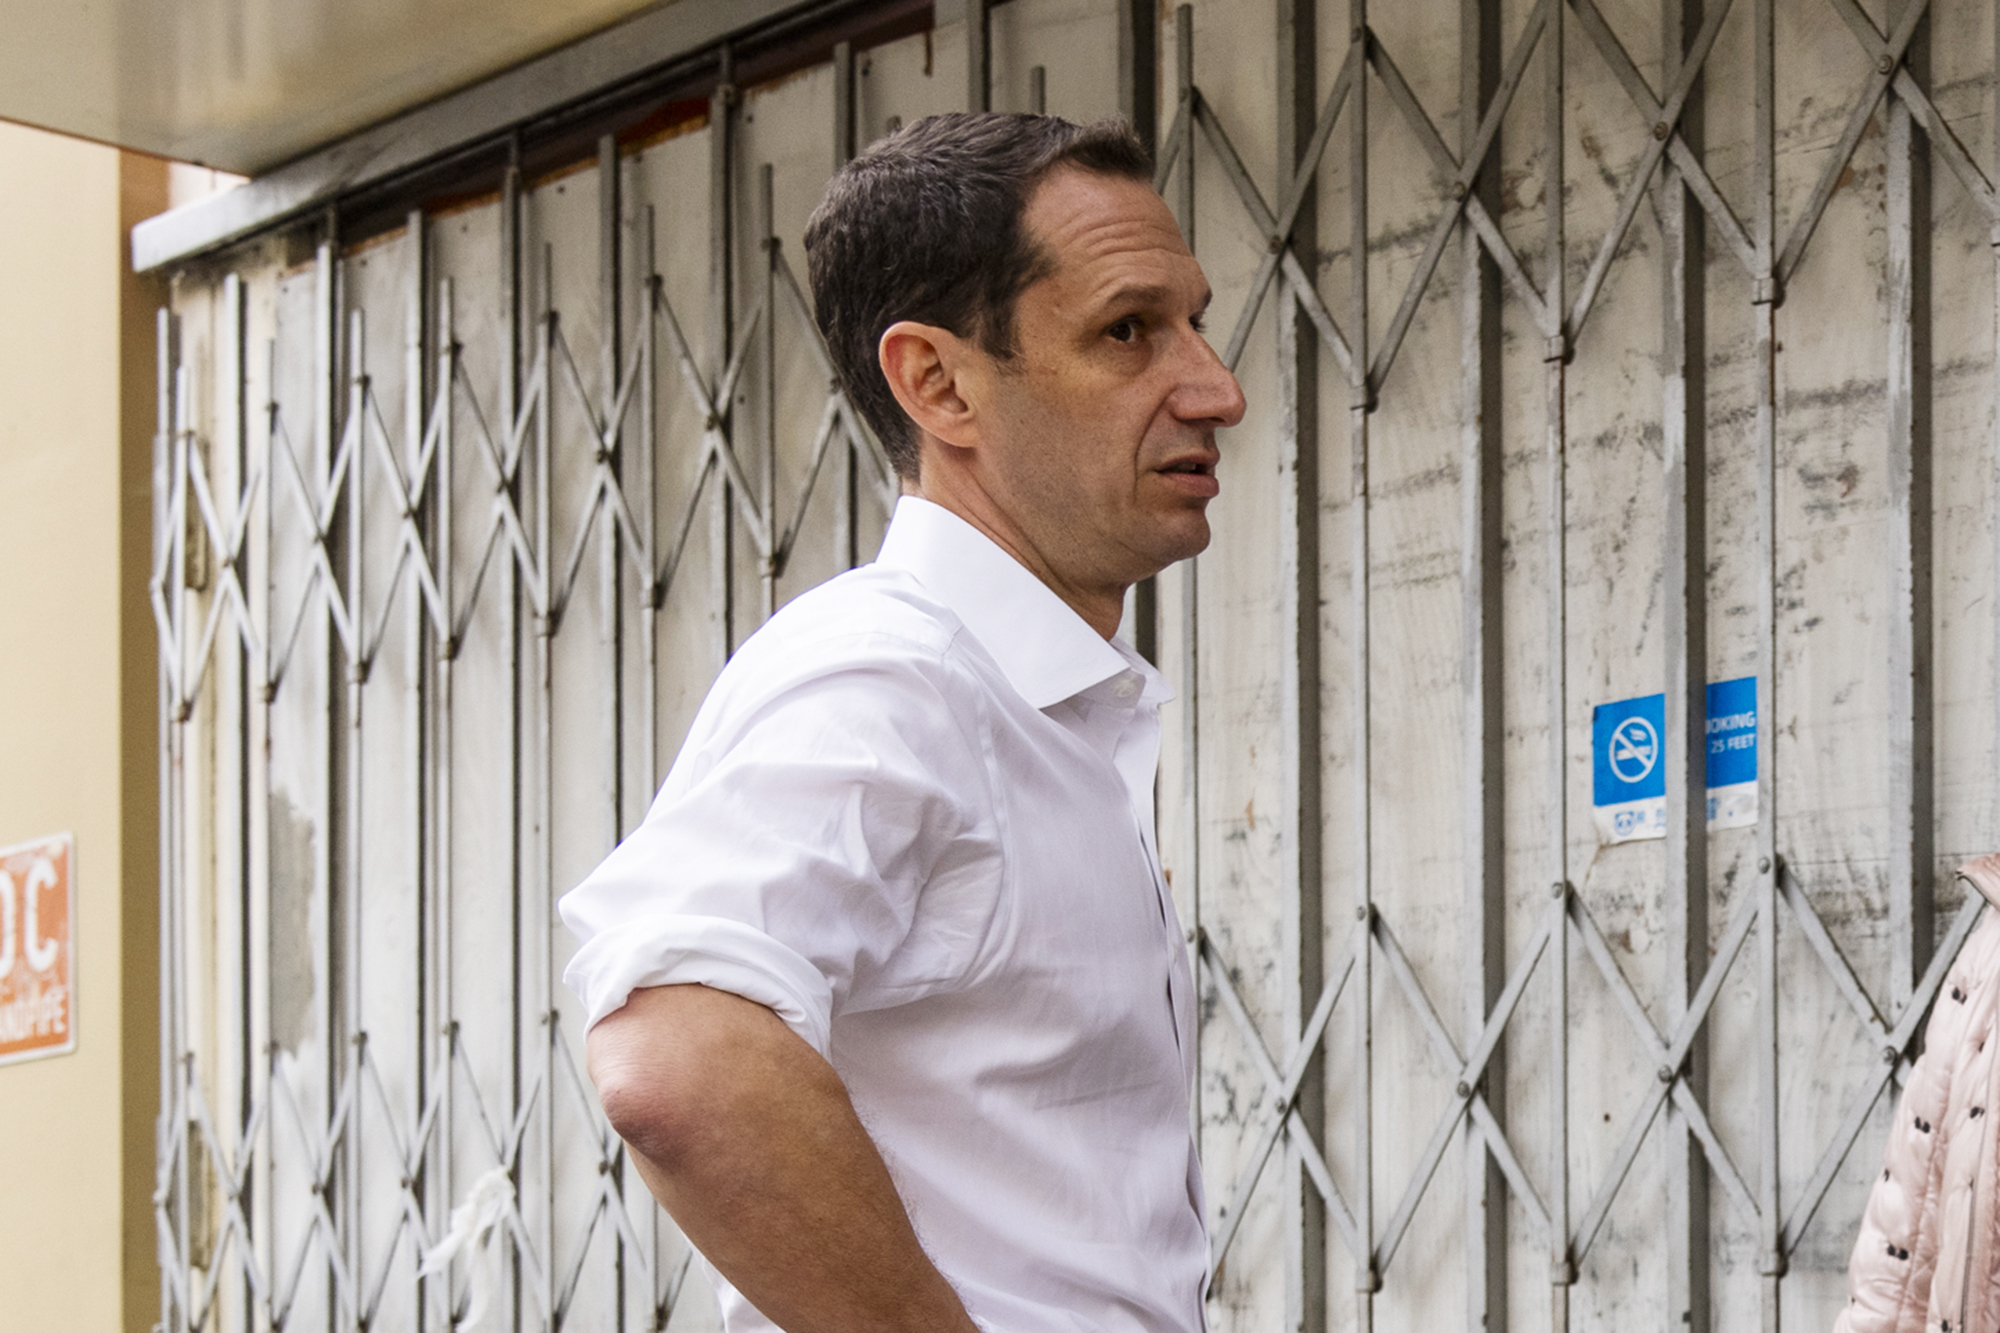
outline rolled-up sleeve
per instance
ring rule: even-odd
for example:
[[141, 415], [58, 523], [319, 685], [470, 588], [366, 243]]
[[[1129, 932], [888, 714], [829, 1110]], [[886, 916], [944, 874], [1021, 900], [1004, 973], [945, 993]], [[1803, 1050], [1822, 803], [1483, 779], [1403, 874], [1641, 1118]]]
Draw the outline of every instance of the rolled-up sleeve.
[[992, 921], [992, 895], [965, 890], [999, 854], [977, 721], [955, 706], [950, 671], [917, 655], [882, 654], [830, 664], [802, 678], [788, 678], [770, 662], [745, 661], [718, 683], [648, 817], [585, 881], [560, 900], [560, 917], [581, 943], [563, 975], [595, 1024], [642, 987], [701, 983], [766, 1005], [821, 1054], [828, 1054], [832, 1018], [844, 1009], [896, 1003], [949, 983], [971, 967]]

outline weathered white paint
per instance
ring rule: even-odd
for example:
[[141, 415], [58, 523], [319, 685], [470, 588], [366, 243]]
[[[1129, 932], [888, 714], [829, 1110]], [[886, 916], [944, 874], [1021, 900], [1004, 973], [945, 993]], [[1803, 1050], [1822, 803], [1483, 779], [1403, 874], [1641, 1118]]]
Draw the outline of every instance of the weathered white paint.
[[[261, 652], [239, 663], [228, 612], [186, 735], [183, 945], [194, 967], [184, 1034], [227, 1155], [241, 1105], [261, 1103], [250, 1218], [260, 1269], [292, 1294], [293, 1256], [307, 1248], [290, 1318], [315, 1320], [332, 1295], [308, 1186], [337, 1090], [355, 1085], [353, 1033], [369, 1034], [333, 1194], [377, 1328], [414, 1328], [420, 1298], [439, 1319], [442, 1293], [418, 1296], [399, 1163], [456, 1023], [459, 1056], [419, 1192], [430, 1239], [471, 1181], [495, 1162], [474, 1090], [496, 1134], [530, 1099], [519, 1169], [522, 1321], [540, 1318], [531, 1270], [569, 1289], [568, 1326], [645, 1326], [684, 1250], [634, 1181], [630, 1215], [654, 1285], [593, 1216], [602, 1128], [568, 1061], [581, 1051], [571, 998], [552, 981], [568, 947], [551, 901], [637, 819], [727, 646], [720, 592], [726, 578], [738, 638], [756, 624], [760, 587], [740, 513], [727, 550], [713, 480], [655, 627], [655, 758], [649, 770], [641, 674], [644, 618], [627, 545], [604, 548], [602, 513], [549, 650], [550, 751], [539, 749], [542, 706], [534, 617], [503, 542], [470, 602], [493, 508], [494, 475], [472, 406], [500, 439], [505, 318], [499, 197], [428, 217], [423, 348], [434, 390], [445, 281], [465, 381], [452, 415], [449, 546], [427, 534], [454, 612], [470, 604], [462, 642], [447, 670], [399, 568], [399, 505], [384, 468], [415, 451], [405, 396], [417, 235], [403, 232], [326, 261], [338, 272], [341, 339], [364, 312], [368, 391], [381, 409], [360, 481], [367, 635], [383, 635], [366, 682], [349, 687], [283, 452], [262, 471], [265, 403], [310, 477], [324, 477], [335, 438], [316, 424], [317, 261], [309, 231], [248, 244], [223, 265], [183, 274], [174, 295], [194, 443], [227, 496], [256, 470], [246, 564], [252, 625], [283, 656], [294, 616], [306, 609], [267, 713]], [[1890, 566], [1884, 136], [1871, 130], [1778, 310], [1777, 846], [1885, 1012], [1893, 995], [1888, 892]], [[1461, 1051], [1474, 1036], [1463, 1022], [1460, 304], [1455, 240], [1420, 307], [1372, 415], [1369, 597], [1373, 901]], [[1294, 1038], [1282, 1030], [1283, 866], [1299, 830], [1287, 825], [1273, 304], [1267, 299], [1240, 369], [1251, 410], [1226, 440], [1216, 544], [1160, 581], [1162, 662], [1186, 660], [1183, 609], [1192, 580], [1199, 604], [1199, 670], [1169, 717], [1171, 735], [1199, 714], [1200, 760], [1169, 743], [1161, 803], [1164, 850], [1184, 915], [1201, 924], [1282, 1065]], [[1654, 201], [1644, 202], [1587, 322], [1568, 372], [1567, 683], [1569, 879], [1655, 1025], [1665, 1021], [1662, 843], [1598, 847], [1588, 815], [1590, 704], [1662, 687], [1664, 672], [1660, 231]], [[1994, 287], [1984, 216], [1942, 164], [1932, 167], [1935, 777], [1939, 937], [1960, 903], [1948, 867], [1999, 839], [1993, 777]], [[1505, 970], [1512, 973], [1550, 902], [1543, 337], [1520, 301], [1504, 295], [1500, 438], [1504, 450]], [[1708, 609], [1710, 678], [1754, 672], [1752, 284], [1713, 229], [1707, 235]], [[1352, 946], [1357, 794], [1348, 391], [1332, 356], [1321, 354], [1321, 673], [1327, 973]], [[620, 156], [621, 356], [633, 356], [644, 290], [635, 269], [649, 227], [661, 292], [710, 375], [710, 130], [694, 126]], [[1789, 1211], [1879, 1053], [1788, 915], [1779, 935], [1781, 1195]], [[601, 411], [606, 381], [596, 164], [527, 184], [521, 202], [523, 379], [536, 362], [544, 311]], [[830, 66], [744, 96], [735, 159], [737, 337], [763, 291], [757, 246], [758, 166], [771, 163], [781, 252], [802, 277], [798, 237], [832, 161]], [[1568, 1071], [1570, 1218], [1594, 1198], [1640, 1099], [1659, 1086], [1650, 1060], [1572, 929]], [[1833, 11], [1799, 0], [1778, 7], [1777, 167], [1780, 240], [1803, 206], [1869, 64]], [[1568, 17], [1563, 181], [1572, 299], [1650, 134], [1573, 13]], [[1435, 1050], [1378, 949], [1370, 999], [1375, 1103], [1372, 1160], [1379, 1234], [1440, 1118], [1456, 1104], [1455, 1071]], [[1027, 100], [1029, 67], [1046, 66], [1050, 111], [1089, 119], [1115, 110], [1115, 23], [1095, 0], [1019, 0], [994, 12], [996, 106]], [[1653, 1327], [1669, 1322], [1659, 1124], [1584, 1259], [1569, 1302], [1579, 1327]], [[1278, 195], [1272, 7], [1205, 0], [1193, 12], [1195, 79], [1267, 200]], [[1375, 76], [1369, 79], [1370, 341], [1379, 341], [1406, 287], [1444, 194]], [[1385, 1329], [1456, 1327], [1466, 1322], [1464, 1160], [1447, 1154], [1367, 1313]], [[779, 510], [797, 504], [824, 404], [824, 381], [802, 326], [781, 300], [771, 401], [754, 351], [739, 386], [734, 431], [747, 476], [759, 478], [763, 423], [775, 412]], [[1213, 1208], [1220, 1208], [1263, 1125], [1263, 1080], [1213, 987], [1205, 994], [1201, 1132]], [[1842, 1298], [1842, 1269], [1888, 1113], [1880, 1105], [1793, 1254], [1781, 1302], [1786, 1329], [1823, 1328]], [[1756, 1190], [1758, 1093], [1754, 971], [1746, 951], [1715, 1006], [1708, 1113], [1736, 1168]], [[959, 103], [964, 88], [962, 27], [907, 39], [857, 57], [860, 135]], [[1708, 62], [1702, 159], [1748, 226], [1752, 162], [1753, 4], [1737, 6]], [[1937, 0], [1925, 85], [1978, 161], [1991, 161], [1992, 19], [1970, 0]], [[1548, 966], [1535, 974], [1508, 1029], [1505, 1084], [1487, 1090], [1538, 1193], [1551, 1159]], [[1288, 1261], [1273, 1164], [1219, 1275], [1211, 1315], [1220, 1330], [1281, 1322]], [[1542, 273], [1547, 162], [1539, 60], [1502, 124], [1498, 223], [1532, 275]], [[1204, 142], [1197, 151], [1197, 250], [1217, 291], [1212, 336], [1229, 337], [1266, 247]], [[1458, 17], [1441, 6], [1380, 6], [1369, 16], [1447, 143], [1458, 143]], [[659, 325], [654, 564], [682, 518], [700, 461], [702, 420]], [[583, 409], [567, 375], [552, 377], [548, 560], [567, 561], [595, 475]], [[1757, 1228], [1711, 1185], [1713, 1328], [1758, 1321]], [[1324, 1149], [1334, 1180], [1350, 1194], [1357, 1167], [1354, 1005], [1342, 996], [1327, 1039]], [[1507, 1304], [1488, 1324], [1539, 1330], [1549, 1321], [1548, 1251], [1518, 1201], [1509, 1210]], [[1345, 325], [1350, 249], [1343, 121], [1320, 180], [1320, 293]], [[838, 569], [836, 459], [821, 473], [780, 600]], [[1755, 882], [1756, 833], [1733, 829], [1711, 839], [1710, 934], [1718, 940]], [[1651, 5], [1605, 0], [1601, 9], [1645, 75], [1658, 87], [1658, 16]], [[1365, 1327], [1350, 1256], [1330, 1230], [1326, 1327]], [[239, 447], [224, 272], [240, 275], [245, 309], [244, 442]], [[1321, 4], [1323, 94], [1347, 51], [1346, 6]], [[863, 552], [880, 536], [871, 462], [864, 453], [857, 515]], [[539, 552], [536, 428], [520, 517]], [[1164, 135], [1173, 108], [1174, 24], [1163, 23]], [[1501, 50], [1510, 52], [1532, 6], [1501, 5]], [[607, 707], [614, 677], [623, 691], [616, 787]], [[712, 1321], [707, 1298], [683, 1293], [673, 1326]], [[224, 1282], [227, 1327], [246, 1327], [239, 1283]], [[338, 372], [338, 422], [360, 365]], [[621, 663], [614, 669], [606, 606], [616, 604]], [[543, 1016], [553, 1007], [562, 1041], [552, 1058]]]

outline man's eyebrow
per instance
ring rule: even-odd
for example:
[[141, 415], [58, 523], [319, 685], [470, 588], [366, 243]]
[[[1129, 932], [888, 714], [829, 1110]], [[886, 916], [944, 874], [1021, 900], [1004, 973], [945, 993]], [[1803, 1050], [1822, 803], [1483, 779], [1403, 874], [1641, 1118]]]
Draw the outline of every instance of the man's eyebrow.
[[[1099, 309], [1110, 309], [1119, 307], [1173, 305], [1178, 295], [1176, 289], [1163, 284], [1131, 284], [1117, 288], [1098, 303]], [[1195, 309], [1197, 315], [1206, 311], [1213, 298], [1213, 291], [1205, 287]]]

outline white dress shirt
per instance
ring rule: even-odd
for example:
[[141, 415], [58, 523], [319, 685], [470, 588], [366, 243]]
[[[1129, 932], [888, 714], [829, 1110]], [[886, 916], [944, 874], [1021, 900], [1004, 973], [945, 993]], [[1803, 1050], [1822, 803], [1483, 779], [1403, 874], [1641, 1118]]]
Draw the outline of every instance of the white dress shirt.
[[[1100, 636], [1043, 583], [973, 527], [938, 505], [903, 497], [877, 560], [798, 597], [741, 647], [719, 677], [646, 820], [559, 907], [581, 945], [564, 975], [595, 1023], [639, 987], [700, 982], [765, 1004], [833, 1064], [889, 1169], [921, 1241], [976, 1320], [995, 1333], [1200, 1333], [1207, 1250], [1190, 1115], [1194, 994], [1180, 927], [1157, 866], [1151, 803], [1166, 682], [1126, 644]], [[732, 1333], [773, 1327], [718, 1277], [725, 1320]]]

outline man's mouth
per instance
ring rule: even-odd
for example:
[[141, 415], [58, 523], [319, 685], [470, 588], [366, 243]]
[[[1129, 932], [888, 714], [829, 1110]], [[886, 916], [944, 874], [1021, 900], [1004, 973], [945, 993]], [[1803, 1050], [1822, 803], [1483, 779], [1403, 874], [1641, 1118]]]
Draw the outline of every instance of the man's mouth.
[[1219, 494], [1219, 484], [1214, 474], [1218, 460], [1212, 457], [1195, 456], [1178, 459], [1165, 464], [1158, 469], [1159, 474], [1168, 480], [1168, 484], [1193, 500], [1203, 502]]

